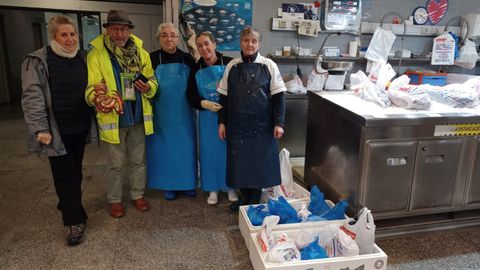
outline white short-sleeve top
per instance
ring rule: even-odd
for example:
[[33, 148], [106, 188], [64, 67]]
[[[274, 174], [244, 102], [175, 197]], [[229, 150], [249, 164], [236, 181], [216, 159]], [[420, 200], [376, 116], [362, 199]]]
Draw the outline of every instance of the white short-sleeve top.
[[[271, 76], [270, 87], [270, 92], [272, 96], [278, 93], [283, 92], [287, 90], [277, 65], [270, 59], [266, 58], [262, 56], [258, 53], [254, 63], [260, 63], [266, 65]], [[228, 78], [231, 67], [235, 65], [243, 62], [242, 57], [236, 58], [229, 62], [226, 67], [224, 72], [223, 77], [219, 84], [216, 91], [223, 95], [228, 95]]]

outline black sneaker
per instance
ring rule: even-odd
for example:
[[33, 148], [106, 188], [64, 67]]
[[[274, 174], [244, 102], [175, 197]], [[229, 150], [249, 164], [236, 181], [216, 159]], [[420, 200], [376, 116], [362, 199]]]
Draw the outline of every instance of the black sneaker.
[[84, 230], [85, 228], [85, 224], [81, 223], [83, 224], [80, 224], [68, 226], [67, 245], [71, 246], [75, 246], [81, 243], [83, 239]]
[[229, 205], [229, 209], [233, 212], [238, 212], [239, 210], [240, 204], [240, 200], [236, 201], [232, 203]]

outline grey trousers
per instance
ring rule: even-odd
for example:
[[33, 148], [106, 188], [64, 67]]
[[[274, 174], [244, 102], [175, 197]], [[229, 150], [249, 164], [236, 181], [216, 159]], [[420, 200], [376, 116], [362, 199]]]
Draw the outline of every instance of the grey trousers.
[[110, 170], [107, 182], [108, 187], [107, 194], [107, 199], [109, 203], [118, 203], [122, 201], [122, 196], [123, 182], [124, 178], [128, 179], [130, 186], [130, 194], [132, 201], [143, 197], [145, 188], [146, 178], [145, 151], [145, 133], [143, 124], [141, 123], [129, 128], [122, 128], [119, 130], [120, 144], [109, 144], [108, 148], [109, 154]]

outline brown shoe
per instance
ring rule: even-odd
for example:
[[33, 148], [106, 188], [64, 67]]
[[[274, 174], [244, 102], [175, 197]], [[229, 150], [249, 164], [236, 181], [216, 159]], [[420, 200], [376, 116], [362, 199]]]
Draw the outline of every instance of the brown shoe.
[[125, 212], [121, 203], [113, 203], [111, 204], [110, 205], [110, 215], [115, 218], [120, 218], [124, 216], [125, 214]]
[[136, 209], [141, 212], [144, 212], [150, 209], [150, 207], [147, 201], [143, 198], [143, 197], [133, 201]]

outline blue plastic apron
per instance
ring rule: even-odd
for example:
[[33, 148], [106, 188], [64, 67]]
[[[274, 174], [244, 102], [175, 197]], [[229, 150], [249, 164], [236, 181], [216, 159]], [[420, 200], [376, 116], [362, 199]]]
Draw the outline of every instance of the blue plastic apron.
[[168, 64], [160, 64], [155, 71], [155, 75], [159, 84], [159, 94], [153, 101], [153, 112], [154, 134], [147, 136], [146, 142], [148, 187], [164, 190], [191, 190], [196, 188], [197, 171], [196, 156], [196, 141], [193, 111], [187, 99], [186, 92], [188, 83], [188, 79], [190, 70], [188, 66], [182, 63], [172, 63]]
[[[207, 110], [201, 110], [199, 114], [200, 171], [200, 179], [203, 191], [210, 191], [227, 190], [226, 179], [226, 143], [218, 138], [218, 114]], [[199, 94], [207, 100], [219, 103], [219, 95], [216, 90], [218, 83], [222, 78], [225, 66], [221, 65], [216, 65], [198, 70], [195, 76]]]
[[234, 188], [263, 188], [281, 184], [278, 148], [278, 141], [273, 137], [274, 125], [274, 115], [270, 90], [271, 75], [266, 65], [257, 63], [242, 63], [232, 66], [228, 76], [228, 110], [226, 130], [227, 144], [227, 186]]

